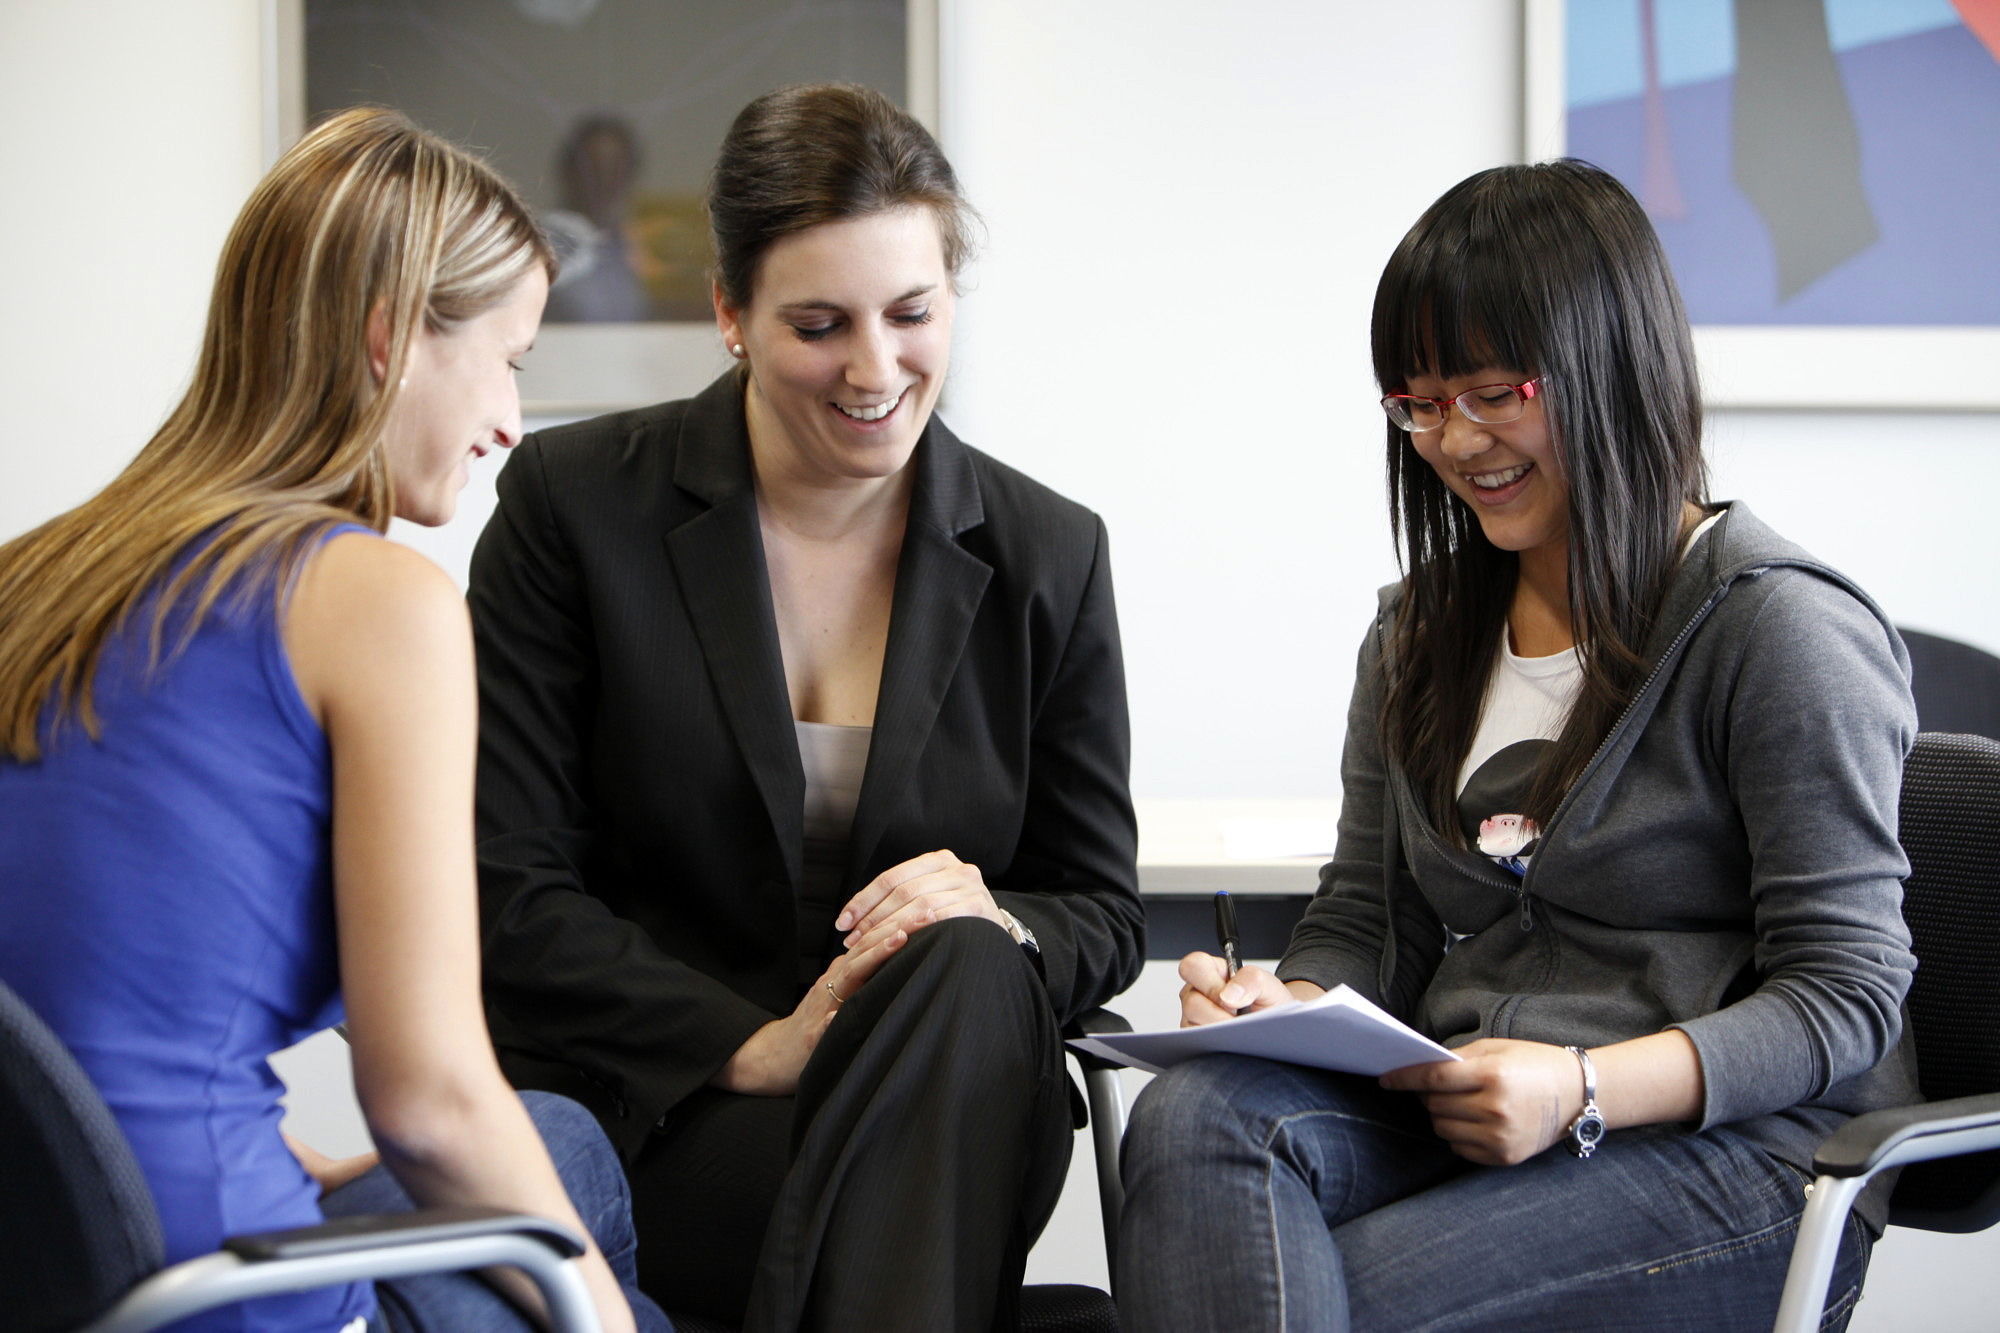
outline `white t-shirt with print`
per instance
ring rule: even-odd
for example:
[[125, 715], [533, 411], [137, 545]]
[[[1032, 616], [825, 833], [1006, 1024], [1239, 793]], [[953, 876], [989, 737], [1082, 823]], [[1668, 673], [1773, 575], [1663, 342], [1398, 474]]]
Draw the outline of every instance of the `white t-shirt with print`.
[[[1539, 831], [1521, 812], [1527, 791], [1547, 749], [1561, 731], [1582, 685], [1582, 666], [1575, 647], [1545, 657], [1516, 656], [1503, 631], [1499, 656], [1491, 673], [1472, 744], [1458, 774], [1458, 803], [1461, 828], [1468, 840], [1504, 868], [1523, 875], [1532, 856]], [[1683, 559], [1720, 516], [1718, 511], [1692, 530], [1683, 548]]]

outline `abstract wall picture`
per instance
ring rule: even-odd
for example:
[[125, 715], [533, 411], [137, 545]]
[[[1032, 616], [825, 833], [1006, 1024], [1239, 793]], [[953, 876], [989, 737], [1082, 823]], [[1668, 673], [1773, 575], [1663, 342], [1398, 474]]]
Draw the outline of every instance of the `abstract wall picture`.
[[1978, 327], [2000, 322], [2000, 0], [1567, 0], [1562, 9], [1564, 151], [1612, 170], [1637, 193], [1660, 232], [1696, 325]]

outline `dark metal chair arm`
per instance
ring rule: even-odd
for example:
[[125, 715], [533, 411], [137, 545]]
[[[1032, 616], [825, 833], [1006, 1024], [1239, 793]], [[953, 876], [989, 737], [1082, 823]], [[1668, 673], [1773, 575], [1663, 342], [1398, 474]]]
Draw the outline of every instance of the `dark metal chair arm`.
[[1848, 1213], [1870, 1177], [1890, 1167], [2000, 1147], [2000, 1094], [1985, 1094], [1868, 1113], [1852, 1119], [1829, 1136], [1815, 1156], [1816, 1181], [1800, 1224], [1775, 1325], [1775, 1333], [1807, 1333], [1817, 1330]]
[[[1919, 1104], [1867, 1113], [1848, 1121], [1826, 1139], [1814, 1157], [1816, 1174], [1839, 1177], [1867, 1176], [1891, 1166], [2000, 1146], [2000, 1092]], [[1992, 1135], [1989, 1141], [1978, 1141], [1981, 1135]]]

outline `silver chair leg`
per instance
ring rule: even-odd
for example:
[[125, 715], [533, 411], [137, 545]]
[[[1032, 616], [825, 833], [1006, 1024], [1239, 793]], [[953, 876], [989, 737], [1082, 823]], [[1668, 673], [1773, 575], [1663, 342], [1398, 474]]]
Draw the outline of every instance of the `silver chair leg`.
[[1837, 1177], [1822, 1175], [1815, 1182], [1797, 1234], [1773, 1333], [1813, 1333], [1818, 1330], [1847, 1215], [1869, 1177]]
[[1119, 1154], [1125, 1126], [1125, 1110], [1118, 1070], [1110, 1068], [1086, 1069], [1085, 1078], [1108, 1266], [1115, 1268], [1119, 1218], [1122, 1211], [1123, 1196]]

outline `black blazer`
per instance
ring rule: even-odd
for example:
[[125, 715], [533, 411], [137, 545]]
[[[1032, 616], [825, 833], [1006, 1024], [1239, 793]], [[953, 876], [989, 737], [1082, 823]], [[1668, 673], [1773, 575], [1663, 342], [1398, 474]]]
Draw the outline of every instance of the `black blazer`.
[[[500, 504], [475, 549], [470, 590], [481, 694], [478, 845], [488, 1013], [505, 1068], [516, 1083], [579, 1094], [629, 1154], [664, 1111], [701, 1086], [761, 1024], [797, 1003], [804, 788], [757, 515], [740, 376], [732, 371], [697, 397], [541, 432], [521, 445], [499, 479]], [[934, 418], [919, 443], [870, 754], [855, 816], [841, 901], [884, 868], [941, 847], [980, 867], [998, 902], [1036, 933], [1048, 994], [1059, 1021], [1107, 1000], [1135, 979], [1144, 955], [1123, 673], [1104, 529], [1096, 515], [963, 444]], [[826, 957], [840, 948], [828, 922]]]

